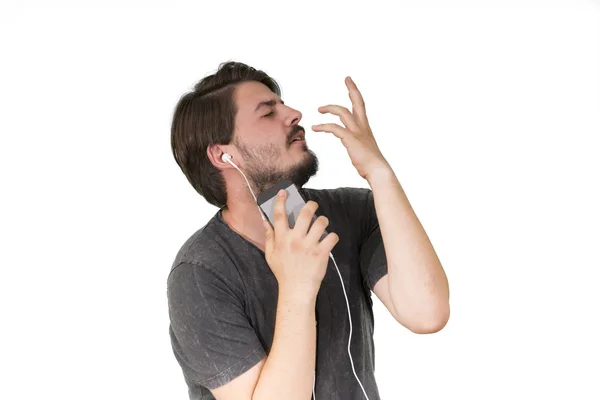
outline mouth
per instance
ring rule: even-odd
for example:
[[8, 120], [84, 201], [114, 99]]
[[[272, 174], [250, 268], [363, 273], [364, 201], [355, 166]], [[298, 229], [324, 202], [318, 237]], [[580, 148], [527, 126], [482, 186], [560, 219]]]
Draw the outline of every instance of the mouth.
[[305, 142], [305, 139], [304, 132], [300, 131], [293, 137], [291, 142], [289, 143], [291, 144], [295, 142]]
[[293, 141], [290, 145], [290, 146], [297, 145], [302, 146], [306, 143], [305, 142], [304, 140], [297, 140]]

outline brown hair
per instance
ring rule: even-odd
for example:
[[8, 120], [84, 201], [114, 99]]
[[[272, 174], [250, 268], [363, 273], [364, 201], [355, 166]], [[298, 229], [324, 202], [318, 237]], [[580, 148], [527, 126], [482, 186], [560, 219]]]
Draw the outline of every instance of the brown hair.
[[281, 97], [281, 90], [276, 81], [264, 72], [239, 62], [230, 61], [220, 64], [216, 73], [205, 77], [194, 85], [193, 91], [183, 95], [177, 104], [174, 111], [171, 129], [171, 145], [174, 158], [188, 180], [194, 188], [207, 202], [220, 208], [226, 204], [227, 196], [224, 178], [219, 170], [212, 164], [207, 155], [207, 147], [218, 144], [230, 144], [235, 139], [233, 135], [235, 118], [237, 111], [233, 96], [236, 85], [246, 81], [257, 81], [263, 83], [274, 93]]

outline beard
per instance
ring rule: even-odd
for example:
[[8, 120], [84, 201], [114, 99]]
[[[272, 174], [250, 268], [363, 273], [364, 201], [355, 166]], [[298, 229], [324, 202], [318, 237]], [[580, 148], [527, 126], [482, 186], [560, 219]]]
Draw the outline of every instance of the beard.
[[[273, 144], [263, 146], [259, 146], [251, 149], [238, 142], [236, 145], [246, 162], [245, 172], [248, 180], [256, 196], [280, 181], [285, 179], [289, 180], [299, 188], [306, 184], [310, 178], [318, 173], [319, 163], [316, 154], [309, 149], [304, 145], [304, 150], [302, 159], [295, 164], [281, 168], [277, 166], [271, 166], [268, 162], [273, 159], [280, 159], [282, 153], [281, 148]], [[288, 144], [288, 150], [292, 144]]]

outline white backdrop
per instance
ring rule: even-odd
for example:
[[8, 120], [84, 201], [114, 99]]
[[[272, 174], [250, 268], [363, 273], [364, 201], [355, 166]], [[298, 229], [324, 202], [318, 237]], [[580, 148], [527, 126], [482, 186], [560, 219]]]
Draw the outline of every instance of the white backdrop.
[[310, 125], [337, 119], [317, 113], [317, 107], [330, 103], [349, 105], [343, 77], [352, 76], [363, 93], [375, 137], [397, 175], [450, 277], [452, 316], [444, 331], [431, 335], [415, 335], [398, 325], [375, 297], [376, 374], [383, 399], [600, 399], [600, 385], [599, 196], [600, 73], [599, 2], [570, 0], [414, 1], [384, 2], [235, 2], [11, 1], [0, 9], [1, 72], [0, 77], [1, 270], [0, 399], [185, 399], [188, 392], [169, 344], [166, 279], [177, 249], [217, 211], [191, 188], [170, 154], [171, 115], [179, 96], [224, 61], [236, 59], [266, 71], [281, 83], [284, 102], [303, 112], [308, 144], [320, 158], [320, 172], [306, 187], [369, 186], [355, 171], [342, 144], [332, 134], [311, 132]]

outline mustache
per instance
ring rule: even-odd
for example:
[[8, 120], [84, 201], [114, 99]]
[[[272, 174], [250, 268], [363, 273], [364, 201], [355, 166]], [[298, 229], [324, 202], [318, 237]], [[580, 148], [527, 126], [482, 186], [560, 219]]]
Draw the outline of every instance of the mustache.
[[303, 132], [301, 133], [305, 134], [305, 130], [302, 126], [298, 125], [294, 125], [290, 131], [289, 135], [288, 136], [288, 143], [292, 143], [291, 142], [293, 138], [298, 132]]

